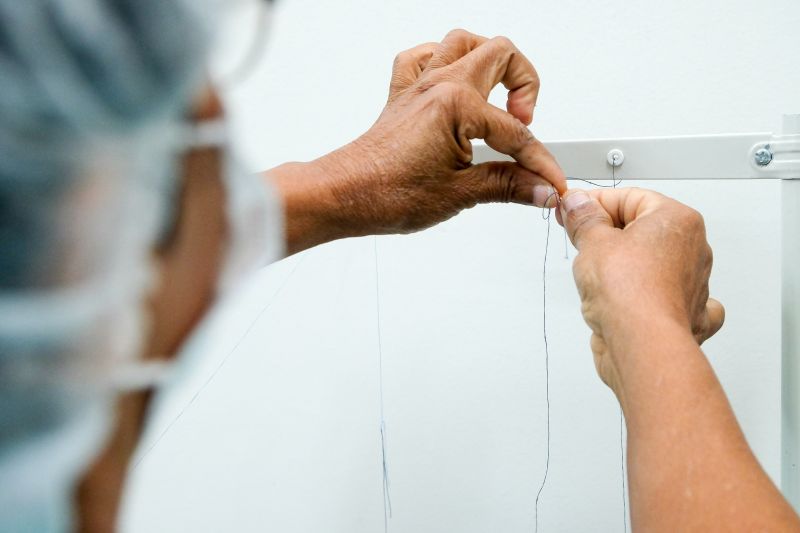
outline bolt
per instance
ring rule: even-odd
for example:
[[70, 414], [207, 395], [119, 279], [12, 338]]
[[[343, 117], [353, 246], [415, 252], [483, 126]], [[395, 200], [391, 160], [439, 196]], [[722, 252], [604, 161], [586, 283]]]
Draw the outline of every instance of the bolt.
[[773, 160], [773, 155], [768, 144], [764, 147], [756, 151], [754, 155], [754, 159], [755, 163], [759, 166], [766, 166]]

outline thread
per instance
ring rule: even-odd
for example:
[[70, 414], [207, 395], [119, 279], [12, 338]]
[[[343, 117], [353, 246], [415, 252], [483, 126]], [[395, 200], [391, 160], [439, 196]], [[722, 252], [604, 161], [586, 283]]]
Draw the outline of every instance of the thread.
[[[550, 425], [550, 405], [549, 382], [549, 349], [547, 335], [547, 324], [546, 319], [547, 311], [547, 288], [546, 279], [548, 250], [549, 246], [551, 209], [547, 208], [542, 210], [542, 217], [546, 222], [546, 233], [543, 264], [542, 271], [542, 279], [543, 289], [542, 293], [543, 313], [542, 325], [543, 329], [543, 337], [545, 352], [545, 374], [546, 404], [547, 408], [546, 415], [546, 454], [545, 469], [542, 481], [535, 498], [535, 532], [538, 533], [538, 527], [539, 501], [548, 477], [550, 461], [550, 446], [551, 442]], [[545, 206], [549, 204], [551, 198], [556, 197], [556, 209], [560, 204], [560, 199], [557, 193], [553, 192], [547, 198], [544, 204]]]
[[[592, 180], [584, 178], [574, 177], [567, 177], [566, 180], [575, 180], [583, 182], [591, 185], [596, 187], [605, 188], [616, 188], [622, 182], [622, 178], [617, 179], [615, 171], [617, 166], [611, 165], [612, 174], [611, 178], [612, 184], [608, 185], [599, 183], [594, 180], [599, 179], [605, 179], [603, 178], [594, 178]], [[616, 162], [616, 155], [613, 160]]]
[[240, 346], [247, 337], [264, 314], [275, 303], [282, 292], [292, 279], [299, 267], [309, 255], [308, 251], [296, 260], [292, 269], [278, 288], [268, 299], [266, 304], [262, 307], [256, 316], [250, 323], [244, 333], [231, 349], [214, 369], [207, 379], [195, 393], [189, 401], [169, 423], [150, 446], [142, 453], [133, 465], [134, 470], [139, 465], [160, 442], [178, 421], [216, 377], [232, 355], [237, 352]]
[[[546, 417], [546, 451], [545, 472], [535, 499], [535, 532], [538, 533], [538, 506], [541, 495], [546, 483], [549, 471], [551, 438], [550, 427], [549, 363], [549, 349], [547, 336], [546, 275], [550, 230], [551, 209], [547, 208], [542, 210], [542, 217], [546, 222], [546, 235], [542, 273], [543, 297], [543, 338], [545, 350], [545, 376], [547, 412]], [[627, 508], [624, 433], [625, 426], [624, 413], [620, 405], [620, 447], [622, 498], [623, 508], [623, 532], [627, 533]], [[612, 184], [608, 185], [598, 183], [588, 179], [573, 177], [567, 177], [567, 179], [581, 181], [597, 187], [610, 188], [616, 189], [622, 180], [616, 178], [615, 168], [612, 164]], [[556, 208], [560, 207], [560, 197], [554, 192], [546, 199], [544, 206], [548, 205], [552, 197], [556, 196]], [[565, 259], [569, 259], [566, 228], [564, 226]]]
[[[625, 420], [621, 404], [620, 406], [620, 445], [621, 471], [622, 491], [623, 515], [623, 527], [624, 533], [627, 533], [627, 511], [626, 488], [625, 455], [624, 438]], [[621, 178], [618, 182], [615, 173], [616, 166], [612, 164], [612, 187], [615, 189], [621, 182]], [[614, 161], [615, 163], [618, 157], [614, 156]]]
[[379, 404], [379, 429], [381, 449], [382, 477], [384, 521], [384, 531], [388, 533], [388, 522], [392, 515], [392, 510], [388, 469], [387, 463], [386, 436], [386, 428], [384, 410], [383, 373], [382, 348], [380, 307], [380, 289], [377, 236], [373, 237], [374, 249], [375, 279], [376, 311], [377, 337], [377, 358], [378, 380]]
[[624, 533], [627, 533], [627, 511], [626, 488], [625, 455], [625, 450], [623, 445], [624, 441], [624, 434], [625, 424], [624, 413], [620, 405], [620, 446], [621, 468], [622, 490], [623, 516], [623, 523]]

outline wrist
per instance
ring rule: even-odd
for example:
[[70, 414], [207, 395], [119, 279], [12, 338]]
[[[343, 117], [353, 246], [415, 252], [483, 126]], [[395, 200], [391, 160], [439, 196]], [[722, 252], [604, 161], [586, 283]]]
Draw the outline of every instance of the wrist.
[[[648, 336], [657, 331], [668, 331], [675, 335], [686, 333], [691, 336], [692, 322], [688, 312], [676, 297], [667, 291], [644, 287], [639, 284], [625, 285], [617, 282], [607, 285], [609, 289], [597, 293], [596, 297], [592, 298], [591, 308], [602, 311], [595, 314], [603, 336], [623, 343], [647, 341]], [[641, 332], [645, 332], [644, 338], [639, 338]], [[614, 286], [617, 290], [609, 290]]]
[[627, 403], [641, 401], [640, 395], [647, 391], [658, 391], [665, 376], [678, 376], [696, 367], [698, 362], [704, 362], [705, 358], [688, 325], [664, 313], [633, 313], [629, 311], [609, 323], [603, 330], [603, 335], [613, 369], [613, 389], [625, 409]]
[[323, 243], [343, 238], [390, 232], [377, 227], [376, 221], [381, 219], [378, 203], [379, 197], [373, 193], [370, 184], [380, 183], [381, 177], [374, 162], [363, 155], [375, 153], [362, 138], [313, 161], [286, 163], [267, 172], [281, 196], [284, 210], [287, 253], [292, 254]]
[[332, 190], [330, 176], [317, 160], [310, 162], [294, 162], [286, 163], [266, 172], [266, 178], [271, 180], [281, 198], [283, 208], [285, 237], [287, 254], [290, 255], [311, 247], [347, 236], [345, 228], [341, 227], [338, 201]]

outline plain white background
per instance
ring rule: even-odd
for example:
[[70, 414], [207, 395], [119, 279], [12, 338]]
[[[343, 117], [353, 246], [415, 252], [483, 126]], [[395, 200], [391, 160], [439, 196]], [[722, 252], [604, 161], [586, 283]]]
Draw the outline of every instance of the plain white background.
[[[375, 532], [383, 529], [379, 438], [375, 246], [378, 260], [388, 454], [394, 515], [388, 528], [398, 532], [533, 531], [533, 501], [544, 471], [546, 411], [542, 330], [542, 263], [547, 226], [537, 209], [496, 205], [477, 208], [429, 231], [411, 236], [354, 239], [319, 247], [264, 269], [236, 296], [186, 354], [183, 377], [161, 400], [138, 454], [125, 500], [124, 531], [297, 531]], [[463, 27], [485, 35], [507, 35], [533, 60], [543, 81], [533, 133], [544, 140], [778, 130], [782, 113], [800, 112], [800, 3], [795, 1], [549, 2], [537, 1], [281, 1], [274, 15], [266, 54], [247, 80], [230, 90], [226, 97], [239, 148], [254, 171], [287, 161], [312, 159], [351, 140], [369, 127], [383, 108], [393, 55], [418, 43], [441, 39], [450, 28]], [[716, 260], [711, 289], [728, 307], [727, 325], [706, 347], [753, 448], [769, 473], [778, 480], [780, 461], [780, 243], [779, 182], [723, 181], [638, 183], [673, 195], [704, 212]], [[540, 531], [623, 531], [619, 411], [613, 396], [596, 376], [574, 286], [561, 228], [552, 224], [547, 279], [552, 439], [550, 473], [540, 504]], [[228, 41], [245, 39], [253, 25], [247, 6], [238, 13]], [[492, 101], [502, 106], [504, 95], [498, 91]]]

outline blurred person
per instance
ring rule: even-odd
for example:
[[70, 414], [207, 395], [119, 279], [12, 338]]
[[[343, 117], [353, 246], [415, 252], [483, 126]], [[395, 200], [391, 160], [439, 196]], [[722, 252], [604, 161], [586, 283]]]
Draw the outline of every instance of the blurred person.
[[[355, 142], [313, 162], [286, 164], [261, 176], [243, 173], [228, 143], [222, 107], [207, 79], [204, 64], [224, 2], [181, 0], [1, 0], [0, 9], [0, 353], [0, 530], [11, 531], [113, 530], [128, 461], [140, 435], [152, 391], [168, 380], [174, 356], [220, 294], [250, 269], [320, 243], [348, 236], [416, 231], [438, 223], [479, 202], [510, 201], [544, 204], [555, 188], [565, 191], [565, 179], [554, 160], [528, 130], [538, 90], [538, 77], [530, 64], [506, 38], [489, 40], [457, 31], [440, 43], [421, 46], [397, 57], [387, 108], [373, 127]], [[514, 156], [519, 162], [472, 165], [470, 139], [485, 137], [494, 147]], [[508, 113], [486, 104], [489, 91], [500, 81], [509, 88]]]
[[[387, 105], [375, 124], [357, 140], [312, 162], [285, 164], [258, 176], [243, 173], [227, 140], [224, 111], [205, 72], [205, 61], [224, 3], [206, 0], [0, 0], [0, 375], [0, 530], [13, 531], [113, 530], [128, 462], [140, 436], [152, 393], [167, 382], [180, 349], [221, 294], [252, 268], [319, 244], [344, 237], [419, 231], [482, 202], [515, 202], [553, 208], [567, 187], [558, 164], [529, 130], [539, 88], [539, 76], [524, 55], [505, 37], [489, 39], [456, 29], [438, 43], [425, 43], [396, 56]], [[646, 192], [635, 197], [619, 190], [602, 197], [567, 195], [559, 211], [580, 251], [575, 274], [583, 298], [601, 376], [615, 389], [627, 413], [636, 406], [623, 400], [626, 393], [652, 377], [647, 362], [667, 359], [674, 348], [689, 362], [684, 392], [700, 391], [714, 405], [696, 415], [723, 417], [696, 437], [721, 443], [722, 463], [709, 462], [705, 476], [711, 481], [725, 467], [734, 478], [754, 481], [744, 495], [757, 505], [730, 508], [711, 487], [699, 507], [680, 499], [687, 476], [647, 477], [654, 468], [650, 443], [663, 452], [665, 443], [648, 431], [650, 416], [670, 422], [677, 415], [650, 395], [642, 399], [641, 434], [631, 422], [639, 466], [631, 469], [634, 525], [671, 531], [676, 523], [699, 528], [711, 516], [717, 526], [746, 523], [765, 528], [796, 525], [796, 519], [749, 452], [698, 345], [721, 326], [722, 309], [707, 301], [708, 251], [701, 225], [675, 202]], [[627, 352], [641, 347], [631, 326], [611, 321], [604, 309], [623, 309], [631, 301], [610, 296], [623, 281], [627, 297], [650, 288], [649, 276], [657, 276], [659, 292], [636, 327], [663, 327], [658, 349], [639, 360]], [[605, 274], [621, 261], [648, 268], [665, 242], [676, 252], [668, 265], [631, 280]], [[472, 165], [470, 140], [479, 138], [516, 161]], [[506, 111], [487, 104], [488, 93], [500, 82], [509, 90]], [[679, 447], [670, 461], [687, 461], [687, 454]], [[659, 224], [683, 228], [677, 234], [658, 230]], [[647, 209], [619, 212], [629, 201]], [[662, 489], [671, 496], [660, 503], [652, 495]], [[691, 283], [675, 286], [682, 275], [691, 275]]]

